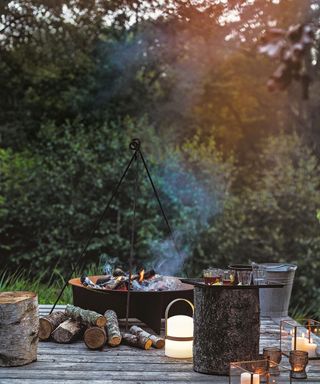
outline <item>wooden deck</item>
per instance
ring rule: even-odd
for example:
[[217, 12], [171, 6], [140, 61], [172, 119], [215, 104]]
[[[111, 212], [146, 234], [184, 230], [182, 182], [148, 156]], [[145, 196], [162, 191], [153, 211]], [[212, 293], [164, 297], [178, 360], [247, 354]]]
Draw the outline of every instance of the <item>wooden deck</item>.
[[[192, 360], [178, 360], [166, 358], [163, 350], [152, 349], [147, 351], [132, 348], [122, 345], [116, 348], [105, 347], [103, 351], [89, 351], [82, 341], [71, 344], [63, 345], [50, 342], [39, 342], [38, 361], [25, 367], [0, 368], [0, 384], [55, 384], [106, 384], [115, 383], [136, 384], [140, 383], [161, 384], [178, 383], [227, 384], [229, 381], [228, 377], [206, 375], [193, 372]], [[261, 352], [264, 346], [279, 346], [279, 326], [276, 321], [269, 318], [263, 318], [261, 322], [261, 335], [260, 344]], [[308, 380], [300, 381], [294, 383], [320, 383], [320, 361], [314, 361], [309, 365], [308, 374]], [[277, 379], [276, 383], [289, 383], [288, 374]], [[40, 310], [40, 315], [47, 314], [51, 307], [41, 305]], [[289, 366], [288, 362], [283, 359], [283, 365]], [[65, 308], [61, 305], [59, 309]]]

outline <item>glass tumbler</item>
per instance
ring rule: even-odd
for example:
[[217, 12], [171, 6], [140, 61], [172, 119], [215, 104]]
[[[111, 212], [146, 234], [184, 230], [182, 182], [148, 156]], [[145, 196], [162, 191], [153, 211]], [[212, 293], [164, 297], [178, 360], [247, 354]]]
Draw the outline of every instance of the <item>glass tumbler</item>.
[[281, 361], [282, 356], [281, 351], [281, 349], [277, 347], [265, 347], [263, 350], [263, 356], [265, 359], [269, 359], [270, 365], [269, 371], [271, 375], [277, 376], [280, 375], [280, 371], [278, 365]]
[[289, 361], [291, 366], [291, 377], [295, 379], [305, 379], [307, 378], [306, 367], [308, 363], [308, 352], [296, 350], [292, 351], [290, 351]]
[[239, 285], [251, 285], [252, 275], [252, 271], [248, 271], [244, 270], [243, 271], [239, 270], [238, 272], [237, 270], [237, 274]]
[[203, 271], [204, 282], [208, 285], [221, 284], [222, 278], [222, 272], [220, 269], [214, 268], [210, 268]]
[[232, 270], [224, 270], [223, 272], [222, 279], [223, 285], [230, 285], [234, 284], [235, 280], [235, 272]]
[[262, 266], [257, 266], [259, 267], [254, 266], [253, 269], [253, 284], [256, 285], [262, 285], [266, 284], [266, 269]]

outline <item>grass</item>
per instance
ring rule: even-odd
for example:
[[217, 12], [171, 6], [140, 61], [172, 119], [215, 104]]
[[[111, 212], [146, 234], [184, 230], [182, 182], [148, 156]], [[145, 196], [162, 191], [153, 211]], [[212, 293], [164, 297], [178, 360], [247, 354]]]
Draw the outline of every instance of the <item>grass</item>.
[[304, 306], [298, 305], [294, 307], [290, 307], [289, 313], [289, 317], [290, 316], [297, 321], [301, 320], [302, 319], [312, 319], [319, 320], [320, 318], [320, 310], [317, 305], [311, 303], [311, 304], [306, 305]]
[[[24, 290], [36, 292], [38, 295], [39, 304], [53, 304], [56, 300], [60, 291], [65, 283], [65, 279], [57, 269], [54, 269], [51, 273], [51, 275], [45, 271], [34, 278], [30, 272], [21, 270], [14, 273], [5, 270], [0, 273], [0, 292], [7, 291], [15, 291]], [[307, 305], [303, 307], [301, 305], [290, 308], [289, 315], [296, 320], [307, 318], [320, 319], [320, 309], [313, 305]], [[58, 304], [67, 304], [73, 302], [72, 295], [72, 289], [68, 284]], [[92, 265], [85, 269], [88, 275], [100, 274], [95, 266]], [[75, 276], [80, 276], [82, 272], [79, 270], [75, 272]]]
[[[53, 304], [56, 300], [62, 288], [65, 283], [65, 279], [59, 271], [60, 270], [54, 269], [49, 275], [47, 271], [43, 272], [34, 277], [29, 271], [17, 270], [19, 271], [13, 273], [5, 269], [0, 274], [0, 292], [9, 291], [32, 291], [37, 293], [39, 304]], [[72, 294], [72, 288], [68, 285], [58, 303], [59, 304], [73, 303]], [[88, 275], [98, 274], [96, 268], [90, 265], [86, 270]], [[76, 271], [75, 276], [81, 276], [81, 271]]]

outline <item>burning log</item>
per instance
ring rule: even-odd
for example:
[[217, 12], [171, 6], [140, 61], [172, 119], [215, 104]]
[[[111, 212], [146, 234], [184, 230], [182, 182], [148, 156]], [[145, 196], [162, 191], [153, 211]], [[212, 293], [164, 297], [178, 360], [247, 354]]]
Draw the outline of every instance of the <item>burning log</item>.
[[113, 290], [118, 288], [124, 284], [126, 282], [128, 282], [128, 278], [124, 276], [119, 276], [115, 278], [113, 278], [108, 282], [105, 284], [105, 288], [106, 287]]
[[113, 271], [113, 275], [114, 277], [125, 276], [126, 274], [121, 268], [117, 268]]
[[131, 326], [130, 331], [133, 335], [146, 337], [152, 341], [152, 346], [159, 349], [163, 348], [165, 344], [165, 340], [164, 339], [160, 337], [149, 333], [145, 331], [141, 328], [137, 326]]
[[39, 321], [39, 339], [42, 340], [46, 340], [50, 338], [51, 334], [60, 324], [66, 320], [67, 320], [67, 317], [64, 312], [58, 311], [59, 312], [54, 312], [46, 316], [40, 318]]
[[87, 347], [90, 349], [94, 350], [102, 348], [105, 344], [107, 339], [106, 333], [104, 328], [94, 326], [92, 327], [87, 328], [84, 334], [84, 341]]
[[153, 269], [150, 270], [145, 272], [144, 275], [144, 279], [149, 279], [155, 276], [156, 274], [155, 270]]
[[84, 325], [89, 325], [93, 326], [104, 327], [106, 324], [106, 318], [102, 315], [96, 312], [88, 310], [85, 310], [79, 307], [78, 307], [68, 304], [65, 310], [65, 314], [69, 317], [79, 322]]
[[139, 336], [134, 335], [130, 333], [122, 333], [122, 339], [124, 343], [130, 346], [131, 346], [147, 350], [151, 348], [152, 344], [152, 341], [148, 338], [144, 336], [139, 335]]
[[97, 279], [96, 284], [100, 286], [102, 286], [109, 282], [111, 278], [111, 276], [109, 275], [107, 275], [101, 278]]
[[74, 320], [69, 319], [62, 323], [53, 331], [52, 336], [52, 337], [56, 342], [61, 343], [69, 343], [78, 337], [82, 329], [80, 323]]
[[116, 313], [112, 310], [107, 310], [104, 315], [107, 320], [107, 322], [106, 326], [108, 337], [108, 345], [113, 346], [111, 347], [117, 346], [121, 343], [121, 339], [122, 339], [118, 323], [118, 321]]
[[83, 274], [80, 279], [81, 283], [85, 286], [88, 287], [88, 286], [94, 288], [100, 288], [99, 286], [95, 284], [90, 280], [86, 274]]

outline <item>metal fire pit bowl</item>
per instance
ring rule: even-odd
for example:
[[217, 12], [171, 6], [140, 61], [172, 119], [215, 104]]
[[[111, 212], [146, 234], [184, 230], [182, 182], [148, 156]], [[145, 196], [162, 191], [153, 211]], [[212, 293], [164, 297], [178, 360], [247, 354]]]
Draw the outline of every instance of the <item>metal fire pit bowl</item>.
[[[129, 317], [139, 319], [159, 334], [161, 329], [161, 319], [165, 317], [165, 309], [170, 302], [178, 298], [183, 298], [193, 302], [193, 293], [194, 289], [193, 285], [182, 283], [182, 289], [166, 291], [131, 291], [130, 296], [130, 302]], [[73, 291], [73, 304], [84, 309], [94, 310], [99, 313], [104, 314], [107, 309], [113, 309], [119, 318], [126, 318], [127, 291], [115, 290], [101, 290], [82, 286], [79, 278], [75, 278], [68, 281]], [[192, 316], [191, 309], [182, 302], [176, 305], [172, 310], [172, 314], [183, 314]], [[97, 279], [104, 276], [88, 276], [95, 283]]]

